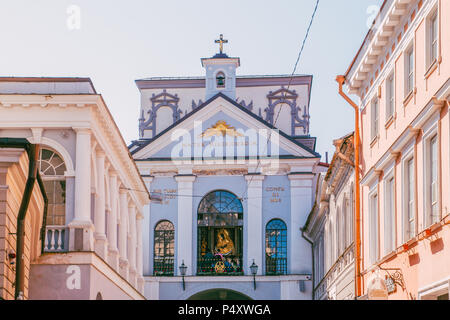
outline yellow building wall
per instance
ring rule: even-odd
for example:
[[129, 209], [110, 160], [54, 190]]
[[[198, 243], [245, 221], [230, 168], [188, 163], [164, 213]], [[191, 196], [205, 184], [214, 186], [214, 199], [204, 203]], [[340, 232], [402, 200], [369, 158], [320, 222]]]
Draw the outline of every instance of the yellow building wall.
[[[15, 163], [0, 163], [0, 297], [7, 300], [14, 299], [15, 286], [14, 288], [16, 260], [13, 265], [7, 255], [11, 252], [16, 253], [16, 238], [17, 218], [28, 174], [28, 157], [25, 150], [20, 157], [19, 161]], [[24, 248], [25, 260], [25, 287], [24, 298], [28, 299], [28, 287], [31, 261], [35, 260], [40, 254], [40, 250], [41, 246], [39, 238], [40, 229], [42, 225], [44, 202], [36, 181], [33, 191], [32, 196], [25, 219], [25, 244]]]

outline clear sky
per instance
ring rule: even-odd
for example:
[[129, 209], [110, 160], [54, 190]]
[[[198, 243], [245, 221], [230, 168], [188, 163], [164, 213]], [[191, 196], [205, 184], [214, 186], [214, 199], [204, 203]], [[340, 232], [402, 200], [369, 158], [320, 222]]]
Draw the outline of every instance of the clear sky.
[[[97, 92], [102, 94], [127, 143], [138, 138], [138, 125], [140, 98], [134, 80], [154, 76], [203, 76], [200, 58], [211, 56], [218, 51], [214, 41], [221, 32], [229, 41], [224, 50], [228, 55], [241, 57], [241, 66], [238, 70], [238, 75], [291, 74], [315, 4], [316, 0], [229, 0], [225, 1], [209, 0], [138, 0], [118, 1], [96, 0], [1, 0], [0, 5], [0, 76], [39, 76], [91, 77]], [[358, 50], [368, 30], [368, 21], [372, 21], [376, 14], [374, 8], [381, 6], [382, 0], [321, 0], [311, 32], [296, 73], [314, 75], [311, 100], [311, 135], [317, 137], [317, 151], [325, 158], [325, 151], [335, 152], [331, 141], [352, 131], [354, 123], [353, 111], [337, 93], [336, 75], [344, 73]], [[80, 10], [79, 30], [75, 11], [70, 11], [73, 4]]]

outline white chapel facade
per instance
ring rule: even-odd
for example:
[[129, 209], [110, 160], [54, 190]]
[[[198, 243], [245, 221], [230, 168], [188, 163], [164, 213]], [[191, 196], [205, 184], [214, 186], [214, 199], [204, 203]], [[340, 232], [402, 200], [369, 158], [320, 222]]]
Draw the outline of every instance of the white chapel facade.
[[129, 148], [151, 196], [151, 203], [144, 207], [143, 236], [143, 273], [145, 281], [144, 295], [148, 299], [227, 299], [236, 298], [261, 299], [312, 299], [312, 266], [311, 245], [302, 235], [301, 228], [313, 206], [317, 174], [325, 170], [315, 149], [316, 138], [309, 136], [309, 113], [312, 76], [307, 75], [283, 76], [237, 76], [240, 59], [223, 54], [223, 43], [227, 42], [221, 36], [219, 53], [212, 57], [200, 59], [205, 72], [205, 77], [167, 78], [150, 78], [135, 81], [141, 94], [141, 115], [139, 121], [139, 140], [133, 141]]

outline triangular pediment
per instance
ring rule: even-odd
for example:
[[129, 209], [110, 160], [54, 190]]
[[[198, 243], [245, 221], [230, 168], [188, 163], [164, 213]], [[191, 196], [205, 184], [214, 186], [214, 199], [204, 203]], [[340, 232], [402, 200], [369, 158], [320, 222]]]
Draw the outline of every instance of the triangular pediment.
[[159, 134], [153, 139], [132, 150], [133, 158], [141, 160], [150, 159], [196, 158], [200, 157], [209, 158], [234, 156], [239, 157], [252, 157], [256, 154], [268, 156], [313, 158], [321, 157], [317, 153], [309, 149], [282, 132], [274, 129], [271, 125], [223, 94], [218, 94]]

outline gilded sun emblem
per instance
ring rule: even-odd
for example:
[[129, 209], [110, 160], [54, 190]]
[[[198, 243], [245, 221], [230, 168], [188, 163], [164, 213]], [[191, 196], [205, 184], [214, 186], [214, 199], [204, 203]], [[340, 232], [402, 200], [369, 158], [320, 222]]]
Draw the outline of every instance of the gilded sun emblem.
[[201, 137], [223, 136], [227, 136], [225, 135], [236, 137], [241, 137], [244, 135], [243, 134], [239, 132], [233, 127], [227, 124], [226, 121], [220, 120], [216, 122], [216, 124], [211, 127], [201, 134]]
[[215, 269], [216, 273], [221, 273], [225, 272], [225, 265], [223, 261], [218, 261], [215, 266]]

